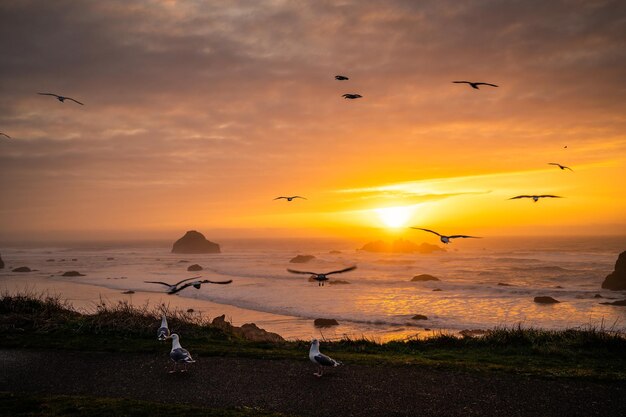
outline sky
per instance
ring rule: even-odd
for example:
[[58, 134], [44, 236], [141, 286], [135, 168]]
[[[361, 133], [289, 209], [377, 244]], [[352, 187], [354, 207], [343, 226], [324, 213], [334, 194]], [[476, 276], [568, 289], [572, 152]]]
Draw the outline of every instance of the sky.
[[[199, 1], [131, 1], [8, 0], [0, 2], [0, 130], [13, 138], [0, 137], [0, 240], [51, 238], [132, 238], [177, 236], [193, 228], [209, 236], [268, 237], [411, 235], [406, 226], [428, 227], [447, 234], [525, 235], [626, 234], [626, 4], [622, 1], [446, 1]], [[565, 197], [538, 201], [508, 199], [519, 194], [552, 194]], [[62, 103], [36, 92], [51, 92], [72, 97], [86, 104]], [[454, 80], [484, 81], [499, 85], [475, 90]], [[272, 200], [280, 195], [302, 195], [308, 200]], [[570, 166], [573, 172], [548, 165], [550, 161]], [[345, 100], [343, 93], [360, 93], [361, 99]], [[337, 73], [350, 77], [349, 81], [335, 81]]]

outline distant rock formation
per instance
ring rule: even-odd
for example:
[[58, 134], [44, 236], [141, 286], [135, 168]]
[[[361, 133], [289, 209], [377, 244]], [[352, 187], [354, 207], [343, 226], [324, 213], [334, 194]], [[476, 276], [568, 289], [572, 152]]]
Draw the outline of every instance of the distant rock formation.
[[209, 241], [200, 233], [196, 231], [187, 231], [185, 235], [173, 244], [172, 253], [198, 254], [211, 253], [221, 253], [219, 244]]
[[22, 267], [18, 267], [12, 270], [12, 272], [29, 272], [33, 271], [28, 267], [24, 266]]
[[426, 243], [416, 244], [410, 241], [402, 239], [398, 239], [390, 243], [381, 240], [365, 244], [360, 250], [371, 252], [386, 253], [415, 253], [428, 254], [439, 251], [445, 252], [445, 249], [438, 246]]
[[424, 281], [440, 281], [440, 279], [431, 275], [427, 274], [422, 274], [414, 276], [411, 280], [411, 282]]
[[626, 290], [626, 250], [619, 255], [615, 265], [615, 270], [610, 274], [606, 277], [601, 286], [605, 289], [616, 291]]
[[107, 257], [107, 261], [115, 260], [114, 259], [114, 257]]
[[612, 302], [605, 302], [599, 304], [607, 305], [622, 306], [626, 306], [626, 299], [622, 300], [620, 300]]
[[314, 320], [314, 326], [317, 327], [328, 327], [340, 325], [338, 321], [334, 319], [319, 318]]
[[288, 262], [293, 263], [305, 263], [316, 258], [315, 256], [311, 255], [297, 255], [297, 256], [293, 258]]
[[211, 324], [227, 332], [229, 332], [248, 340], [259, 342], [270, 342], [275, 343], [280, 342], [284, 342], [284, 338], [279, 335], [260, 328], [253, 323], [249, 323], [245, 324], [240, 327], [233, 326], [233, 325], [225, 320], [225, 314], [214, 318]]
[[544, 304], [550, 304], [559, 303], [561, 302], [549, 296], [538, 296], [533, 298], [535, 303]]
[[498, 281], [497, 286], [512, 286], [514, 285], [507, 283], [499, 282]]
[[199, 271], [203, 270], [203, 267], [197, 264], [192, 264], [194, 265], [190, 265], [187, 269], [187, 271]]
[[421, 314], [417, 314], [412, 317], [413, 320], [426, 320], [428, 319], [427, 316]]
[[70, 277], [85, 276], [85, 275], [80, 273], [77, 271], [67, 271], [62, 274], [62, 276], [66, 277]]
[[4, 267], [4, 262], [1, 257], [0, 255], [0, 269], [3, 269]]

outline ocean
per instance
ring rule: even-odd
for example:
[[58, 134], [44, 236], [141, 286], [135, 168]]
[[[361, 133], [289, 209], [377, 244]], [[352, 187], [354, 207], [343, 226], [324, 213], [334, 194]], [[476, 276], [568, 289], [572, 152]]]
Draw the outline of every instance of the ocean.
[[[357, 250], [364, 242], [333, 240], [222, 240], [220, 254], [184, 255], [170, 253], [172, 242], [114, 242], [31, 245], [3, 245], [1, 254], [7, 266], [0, 274], [0, 289], [11, 291], [23, 289], [53, 290], [79, 307], [97, 303], [102, 296], [98, 288], [109, 298], [139, 303], [175, 301], [177, 307], [192, 306], [199, 314], [214, 315], [225, 314], [236, 324], [248, 320], [291, 339], [354, 337], [367, 337], [379, 340], [397, 339], [431, 333], [518, 326], [551, 329], [579, 328], [592, 326], [624, 331], [626, 327], [626, 308], [599, 304], [606, 300], [626, 298], [626, 292], [601, 290], [601, 281], [613, 270], [618, 254], [626, 249], [626, 237], [528, 238], [460, 239], [445, 247], [446, 251], [429, 254], [374, 253]], [[145, 281], [175, 282], [193, 276], [219, 280], [232, 279], [231, 285], [203, 285], [200, 289], [188, 288], [175, 295], [162, 294], [165, 288]], [[356, 271], [330, 277], [349, 283], [321, 286], [307, 280], [308, 276], [287, 273], [287, 268], [318, 272], [330, 271], [357, 264]], [[311, 322], [317, 318], [334, 318], [341, 325], [318, 330]], [[542, 305], [533, 302], [534, 296], [552, 296], [560, 304]], [[315, 259], [303, 264], [288, 263], [297, 254], [314, 255]], [[428, 273], [440, 281], [411, 282], [412, 276]], [[86, 275], [81, 277], [61, 277], [61, 272], [76, 270]], [[38, 271], [27, 273], [14, 273], [11, 268], [27, 266]], [[202, 272], [188, 272], [186, 268], [192, 264], [202, 265]], [[413, 320], [416, 314], [426, 315], [427, 320]], [[81, 298], [81, 288], [92, 288]], [[135, 291], [134, 295], [121, 295], [128, 290]]]

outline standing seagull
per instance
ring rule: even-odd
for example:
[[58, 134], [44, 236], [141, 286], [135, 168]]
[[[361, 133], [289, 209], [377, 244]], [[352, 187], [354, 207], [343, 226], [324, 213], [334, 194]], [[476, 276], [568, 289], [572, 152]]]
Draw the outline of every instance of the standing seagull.
[[342, 95], [345, 99], [356, 99], [361, 98], [363, 97], [359, 94], [353, 93], [347, 93]]
[[324, 281], [330, 280], [327, 277], [328, 275], [342, 273], [354, 270], [358, 267], [356, 265], [341, 270], [333, 271], [326, 273], [319, 273], [306, 271], [302, 271], [287, 269], [288, 272], [296, 274], [302, 274], [311, 275], [311, 279], [318, 281], [318, 286], [324, 286]]
[[8, 135], [2, 132], [0, 132], [0, 135], [7, 137], [8, 139], [12, 139], [13, 138]]
[[341, 75], [337, 75], [336, 74], [335, 79], [341, 81], [345, 80], [349, 80], [350, 79], [346, 76]]
[[170, 357], [174, 363], [174, 369], [168, 373], [173, 373], [177, 371], [178, 363], [183, 363], [184, 367], [181, 373], [187, 371], [187, 363], [195, 363], [195, 360], [193, 360], [189, 352], [180, 345], [179, 338], [178, 334], [173, 334], [169, 337], [172, 339], [172, 348], [170, 352]]
[[309, 353], [309, 358], [314, 364], [318, 365], [318, 372], [313, 374], [318, 377], [320, 377], [323, 375], [323, 367], [336, 367], [344, 364], [329, 357], [325, 355], [320, 353], [319, 348], [319, 342], [317, 339], [313, 339], [311, 345]]
[[58, 95], [53, 93], [42, 93], [40, 92], [36, 94], [43, 95], [53, 96], [55, 97], [61, 102], [63, 103], [65, 100], [69, 100], [73, 101], [78, 104], [83, 105], [85, 105], [84, 104], [72, 98]]
[[553, 165], [557, 166], [562, 170], [567, 169], [573, 172], [573, 171], [570, 167], [561, 165], [562, 164], [554, 163], [548, 163], [549, 165]]
[[272, 200], [285, 199], [290, 202], [293, 200], [298, 198], [307, 200], [307, 198], [299, 196], [282, 196], [275, 198]]
[[163, 314], [160, 328], [158, 330], [157, 335], [157, 339], [160, 341], [164, 341], [170, 336], [170, 332], [165, 314], [164, 316]]
[[432, 233], [440, 237], [441, 242], [445, 244], [449, 244], [451, 239], [460, 238], [481, 238], [479, 237], [464, 235], [454, 235], [448, 236], [442, 235], [436, 232], [429, 229], [422, 228], [410, 227], [413, 229], [425, 231]]
[[541, 198], [562, 198], [564, 197], [553, 195], [520, 195], [510, 198], [509, 200], [513, 199], [532, 198], [535, 203]]
[[472, 88], [476, 89], [480, 89], [479, 88], [478, 86], [483, 85], [495, 87], [497, 87], [499, 86], [494, 84], [482, 82], [461, 81], [453, 81], [453, 83], [464, 83], [469, 84]]

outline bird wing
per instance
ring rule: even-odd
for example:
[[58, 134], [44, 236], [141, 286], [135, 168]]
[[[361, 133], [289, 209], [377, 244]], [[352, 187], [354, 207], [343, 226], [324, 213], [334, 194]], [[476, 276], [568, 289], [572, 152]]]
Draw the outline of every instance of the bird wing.
[[66, 97], [66, 99], [76, 102], [77, 104], [84, 105], [83, 103], [76, 100], [72, 98], [68, 97]]
[[274, 200], [283, 199], [287, 199], [287, 197], [281, 196], [273, 199]]
[[474, 83], [474, 85], [485, 85], [494, 87], [498, 87], [499, 86], [494, 84], [482, 82], [476, 82], [478, 83]]
[[199, 282], [201, 283], [220, 284], [229, 284], [233, 282], [233, 280], [221, 281], [203, 280]]
[[187, 350], [183, 348], [179, 348], [172, 350], [170, 353], [170, 358], [176, 362], [194, 362], [191, 356]]
[[185, 282], [192, 280], [201, 278], [203, 276], [195, 276], [197, 277], [188, 278], [180, 281], [173, 285], [176, 286], [177, 286]]
[[543, 198], [562, 198], [564, 197], [553, 195], [540, 195], [536, 197]]
[[57, 97], [57, 98], [61, 96], [58, 95], [53, 93], [44, 93], [38, 92], [37, 94], [41, 95], [45, 95]]
[[437, 236], [441, 236], [440, 234], [436, 232], [429, 229], [422, 228], [410, 227], [413, 229], [426, 231], [437, 235]]
[[327, 273], [324, 275], [328, 275], [342, 273], [350, 271], [357, 269], [357, 266], [355, 265], [341, 270], [333, 271]]
[[155, 281], [144, 281], [144, 283], [151, 283], [164, 285], [168, 287], [173, 287], [174, 285], [163, 282]]
[[300, 196], [295, 196], [291, 197], [295, 199], [296, 198], [304, 199], [307, 200], [307, 198]]
[[480, 238], [482, 237], [477, 237], [465, 235], [452, 235], [447, 237], [451, 239], [456, 238]]
[[300, 274], [315, 275], [319, 275], [319, 274], [315, 272], [301, 271], [291, 269], [287, 269], [288, 272], [296, 274]]
[[179, 292], [188, 287], [193, 286], [197, 288], [197, 289], [200, 288], [199, 282], [194, 282], [196, 281], [192, 282], [189, 282], [180, 286], [181, 287], [174, 287], [170, 292], [169, 290], [168, 294], [175, 294]]
[[464, 83], [471, 84], [471, 82], [467, 81], [454, 81], [451, 83]]
[[572, 168], [571, 170], [571, 168], [567, 166], [563, 166], [564, 169], [567, 169], [573, 172], [574, 172]]
[[10, 136], [4, 133], [0, 132], [0, 135], [2, 135], [10, 139], [12, 139]]
[[528, 198], [532, 198], [532, 196], [528, 195], [518, 195], [520, 196], [516, 196], [509, 199], [515, 199]]
[[320, 354], [314, 356], [314, 358], [319, 365], [326, 366], [334, 366], [337, 362], [331, 358], [325, 355], [320, 353]]
[[550, 165], [560, 166], [558, 167], [562, 166], [561, 165], [557, 163], [547, 163]]

